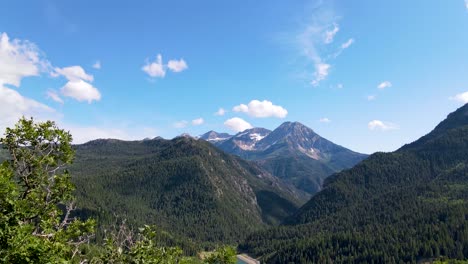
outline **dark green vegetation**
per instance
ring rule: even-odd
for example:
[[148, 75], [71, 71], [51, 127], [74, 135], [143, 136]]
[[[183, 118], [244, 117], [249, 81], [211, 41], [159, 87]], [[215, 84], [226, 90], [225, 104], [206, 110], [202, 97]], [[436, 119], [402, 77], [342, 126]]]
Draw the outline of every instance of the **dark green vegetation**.
[[345, 169], [350, 168], [368, 156], [366, 155], [354, 152], [341, 146], [335, 144], [317, 134], [311, 129], [298, 122], [286, 122], [273, 131], [260, 128], [256, 128], [244, 131], [226, 140], [220, 141], [209, 141], [223, 150], [249, 160], [252, 160], [275, 176], [310, 194], [314, 194], [321, 189], [324, 179], [334, 173]]
[[4, 138], [0, 138], [0, 142], [7, 151], [6, 159], [0, 166], [0, 263], [92, 263], [96, 264], [113, 263], [157, 263], [161, 264], [186, 263], [226, 264], [235, 262], [235, 250], [231, 247], [220, 247], [210, 254], [203, 260], [193, 257], [184, 256], [182, 250], [177, 247], [166, 247], [159, 244], [158, 232], [152, 227], [146, 225], [136, 233], [125, 224], [120, 224], [118, 228], [110, 228], [104, 237], [104, 244], [93, 240], [95, 223], [93, 219], [82, 221], [74, 217], [75, 204], [73, 194], [74, 188], [70, 180], [70, 176], [65, 167], [73, 161], [74, 153], [71, 144], [71, 135], [67, 132], [57, 128], [53, 122], [36, 123], [22, 118], [14, 128], [7, 128]]
[[415, 263], [420, 260], [436, 258], [442, 256], [454, 259], [464, 259], [468, 257], [468, 104], [450, 115], [428, 135], [392, 153], [376, 153], [353, 168], [331, 176], [326, 180], [322, 191], [318, 193], [292, 216], [285, 221], [286, 225], [268, 230], [254, 233], [240, 246], [241, 249], [262, 257], [267, 263], [355, 263]]
[[[87, 241], [93, 230], [94, 220], [82, 221], [70, 218], [68, 213], [73, 209], [72, 197], [73, 188], [68, 172], [60, 169], [73, 160], [73, 151], [71, 145], [71, 136], [66, 131], [60, 130], [50, 121], [36, 125], [30, 120], [21, 119], [15, 128], [8, 128], [4, 137], [0, 139], [2, 145], [10, 154], [3, 157], [12, 157], [0, 165], [0, 263], [61, 263], [68, 259], [76, 258], [80, 259], [79, 246]], [[66, 215], [61, 218], [62, 211], [58, 204], [66, 205]]]
[[251, 232], [270, 224], [278, 223], [297, 209], [305, 200], [305, 195], [291, 186], [285, 184], [254, 164], [224, 153], [205, 141], [200, 141], [187, 137], [179, 137], [172, 140], [157, 139], [140, 141], [96, 140], [76, 147], [76, 159], [70, 170], [77, 188], [77, 202], [83, 218], [91, 217], [96, 218], [103, 228], [114, 223], [116, 217], [124, 219], [132, 226], [140, 226], [144, 224], [154, 224], [163, 230], [170, 231], [173, 237], [166, 237], [174, 243], [184, 241], [184, 248], [192, 253], [200, 249], [203, 245], [208, 246], [217, 243], [235, 243]]
[[[457, 110], [426, 136], [392, 153], [376, 153], [352, 168], [335, 174], [326, 179], [322, 190], [298, 210], [306, 194], [268, 172], [266, 162], [262, 166], [225, 153], [206, 142], [184, 137], [169, 140], [157, 139], [140, 141], [98, 140], [71, 148], [69, 134], [56, 128], [52, 122], [35, 125], [24, 119], [17, 128], [8, 131], [1, 143], [14, 155], [0, 154], [0, 159], [9, 158], [0, 168], [0, 262], [15, 263], [37, 263], [94, 260], [90, 263], [167, 263], [201, 263], [196, 259], [185, 255], [194, 255], [202, 249], [211, 249], [220, 244], [233, 244], [245, 238], [238, 249], [259, 257], [268, 263], [414, 263], [439, 259], [451, 264], [468, 257], [468, 105]], [[287, 134], [304, 135], [300, 137], [274, 137], [274, 131], [254, 144], [262, 147], [262, 141], [271, 136], [272, 142], [285, 141], [276, 148], [268, 148], [272, 157], [288, 156], [287, 145], [296, 150], [312, 144], [314, 151], [301, 151], [312, 160], [328, 159], [328, 168], [337, 169], [337, 159], [346, 161], [349, 153], [320, 138], [310, 139], [308, 132], [296, 124], [288, 124]], [[204, 263], [224, 263], [233, 261], [233, 249], [223, 247], [205, 259]], [[292, 160], [272, 162], [270, 171], [298, 165]], [[78, 211], [73, 212], [72, 180], [76, 185]], [[73, 178], [62, 168], [72, 160], [74, 150], [77, 154], [74, 165], [70, 168]], [[125, 219], [129, 227], [114, 229], [115, 220]], [[94, 222], [95, 218], [98, 227], [96, 237], [92, 237]], [[130, 230], [141, 226], [146, 226], [136, 233]], [[282, 220], [283, 226], [270, 227]], [[80, 216], [83, 220], [75, 220], [73, 216]], [[156, 229], [145, 225], [158, 225]]]

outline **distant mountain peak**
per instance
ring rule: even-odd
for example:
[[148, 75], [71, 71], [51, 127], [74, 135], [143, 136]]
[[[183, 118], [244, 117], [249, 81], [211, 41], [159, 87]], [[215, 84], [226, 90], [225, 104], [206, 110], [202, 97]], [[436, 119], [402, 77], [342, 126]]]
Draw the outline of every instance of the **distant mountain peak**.
[[303, 124], [297, 121], [287, 121], [283, 123], [280, 126], [280, 127], [285, 126], [289, 127], [300, 126], [304, 126]]
[[283, 130], [287, 130], [291, 132], [303, 131], [308, 130], [315, 133], [312, 129], [303, 124], [299, 122], [295, 121], [296, 122], [285, 122], [278, 127], [278, 129]]
[[174, 138], [185, 138], [194, 139], [198, 139], [198, 137], [195, 137], [191, 135], [188, 133], [182, 133], [182, 134]]
[[212, 143], [217, 143], [222, 142], [232, 137], [233, 136], [227, 133], [219, 133], [215, 131], [212, 130], [200, 136], [199, 138]]
[[224, 151], [248, 159], [255, 160], [274, 175], [279, 175], [280, 178], [288, 178], [297, 187], [308, 192], [312, 193], [320, 189], [320, 185], [324, 178], [335, 172], [345, 168], [349, 168], [368, 156], [350, 150], [333, 143], [315, 133], [312, 129], [299, 122], [285, 122], [273, 131], [263, 128], [254, 128], [248, 129], [237, 134], [222, 143], [213, 143]]
[[264, 136], [270, 133], [271, 131], [267, 129], [259, 127], [255, 127], [253, 128], [247, 129], [241, 132], [240, 132], [233, 137], [241, 137], [245, 135], [257, 134], [264, 135]]
[[256, 150], [256, 149], [255, 145], [262, 140], [272, 132], [268, 129], [257, 127], [254, 128], [248, 129], [241, 132], [240, 132], [231, 138], [228, 143], [232, 145], [245, 151], [252, 151]]

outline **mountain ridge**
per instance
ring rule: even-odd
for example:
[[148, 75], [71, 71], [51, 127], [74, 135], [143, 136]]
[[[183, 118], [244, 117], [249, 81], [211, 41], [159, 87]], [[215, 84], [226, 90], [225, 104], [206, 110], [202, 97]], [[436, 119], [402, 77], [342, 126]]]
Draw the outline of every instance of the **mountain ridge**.
[[325, 180], [323, 190], [316, 194], [294, 214], [285, 221], [283, 226], [269, 230], [256, 232], [250, 235], [240, 248], [262, 258], [267, 263], [320, 263], [330, 261], [336, 263], [363, 262], [370, 263], [415, 263], [424, 260], [431, 261], [441, 257], [465, 260], [468, 256], [468, 226], [466, 222], [468, 215], [468, 105], [465, 105], [452, 113], [433, 130], [416, 141], [406, 145], [394, 152], [384, 153], [375, 153], [354, 167], [335, 174]]
[[210, 142], [219, 148], [228, 153], [236, 155], [246, 159], [254, 161], [274, 175], [292, 184], [298, 188], [311, 194], [320, 190], [324, 179], [335, 172], [351, 167], [363, 159], [368, 155], [355, 152], [338, 145], [322, 137], [316, 133], [310, 128], [299, 122], [292, 122], [288, 121], [283, 123], [272, 131], [262, 128], [253, 128], [240, 132], [226, 140], [218, 142]]
[[104, 228], [113, 224], [116, 216], [127, 218], [132, 226], [140, 226], [144, 224], [156, 224], [164, 230], [172, 230], [175, 235], [184, 237], [197, 242], [218, 243], [233, 243], [244, 237], [251, 231], [270, 225], [277, 224], [299, 207], [308, 198], [306, 194], [290, 185], [286, 184], [255, 164], [223, 152], [207, 142], [187, 137], [178, 137], [171, 140], [155, 139], [140, 141], [96, 140], [80, 145], [75, 145], [76, 159], [70, 170], [77, 192], [77, 205], [83, 212], [81, 216], [99, 218]]

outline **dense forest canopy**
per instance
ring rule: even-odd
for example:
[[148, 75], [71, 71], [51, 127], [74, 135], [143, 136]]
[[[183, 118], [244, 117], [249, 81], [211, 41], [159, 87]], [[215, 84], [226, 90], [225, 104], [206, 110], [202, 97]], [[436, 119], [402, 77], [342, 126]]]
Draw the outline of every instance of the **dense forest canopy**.
[[334, 175], [326, 180], [323, 190], [317, 194], [294, 214], [286, 220], [284, 226], [254, 233], [239, 247], [258, 256], [268, 263], [322, 263], [326, 262], [341, 263], [355, 262], [364, 263], [413, 263], [425, 259], [434, 259], [442, 256], [464, 260], [468, 255], [468, 106], [464, 106], [453, 113], [427, 136], [392, 153], [376, 153], [353, 168]]

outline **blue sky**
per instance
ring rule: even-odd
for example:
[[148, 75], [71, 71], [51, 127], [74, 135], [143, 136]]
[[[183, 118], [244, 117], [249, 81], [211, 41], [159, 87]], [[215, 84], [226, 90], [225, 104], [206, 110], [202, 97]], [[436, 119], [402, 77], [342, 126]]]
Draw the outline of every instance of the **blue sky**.
[[285, 121], [300, 121], [321, 135], [339, 144], [360, 152], [391, 151], [426, 134], [448, 114], [468, 101], [468, 3], [463, 0], [323, 1], [111, 1], [32, 1], [16, 0], [3, 3], [0, 21], [0, 129], [10, 126], [22, 115], [33, 116], [40, 120], [53, 119], [62, 127], [71, 130], [77, 144], [96, 138], [139, 139], [158, 136], [170, 138], [185, 132], [196, 135], [212, 130], [230, 133], [253, 126], [273, 129]]

